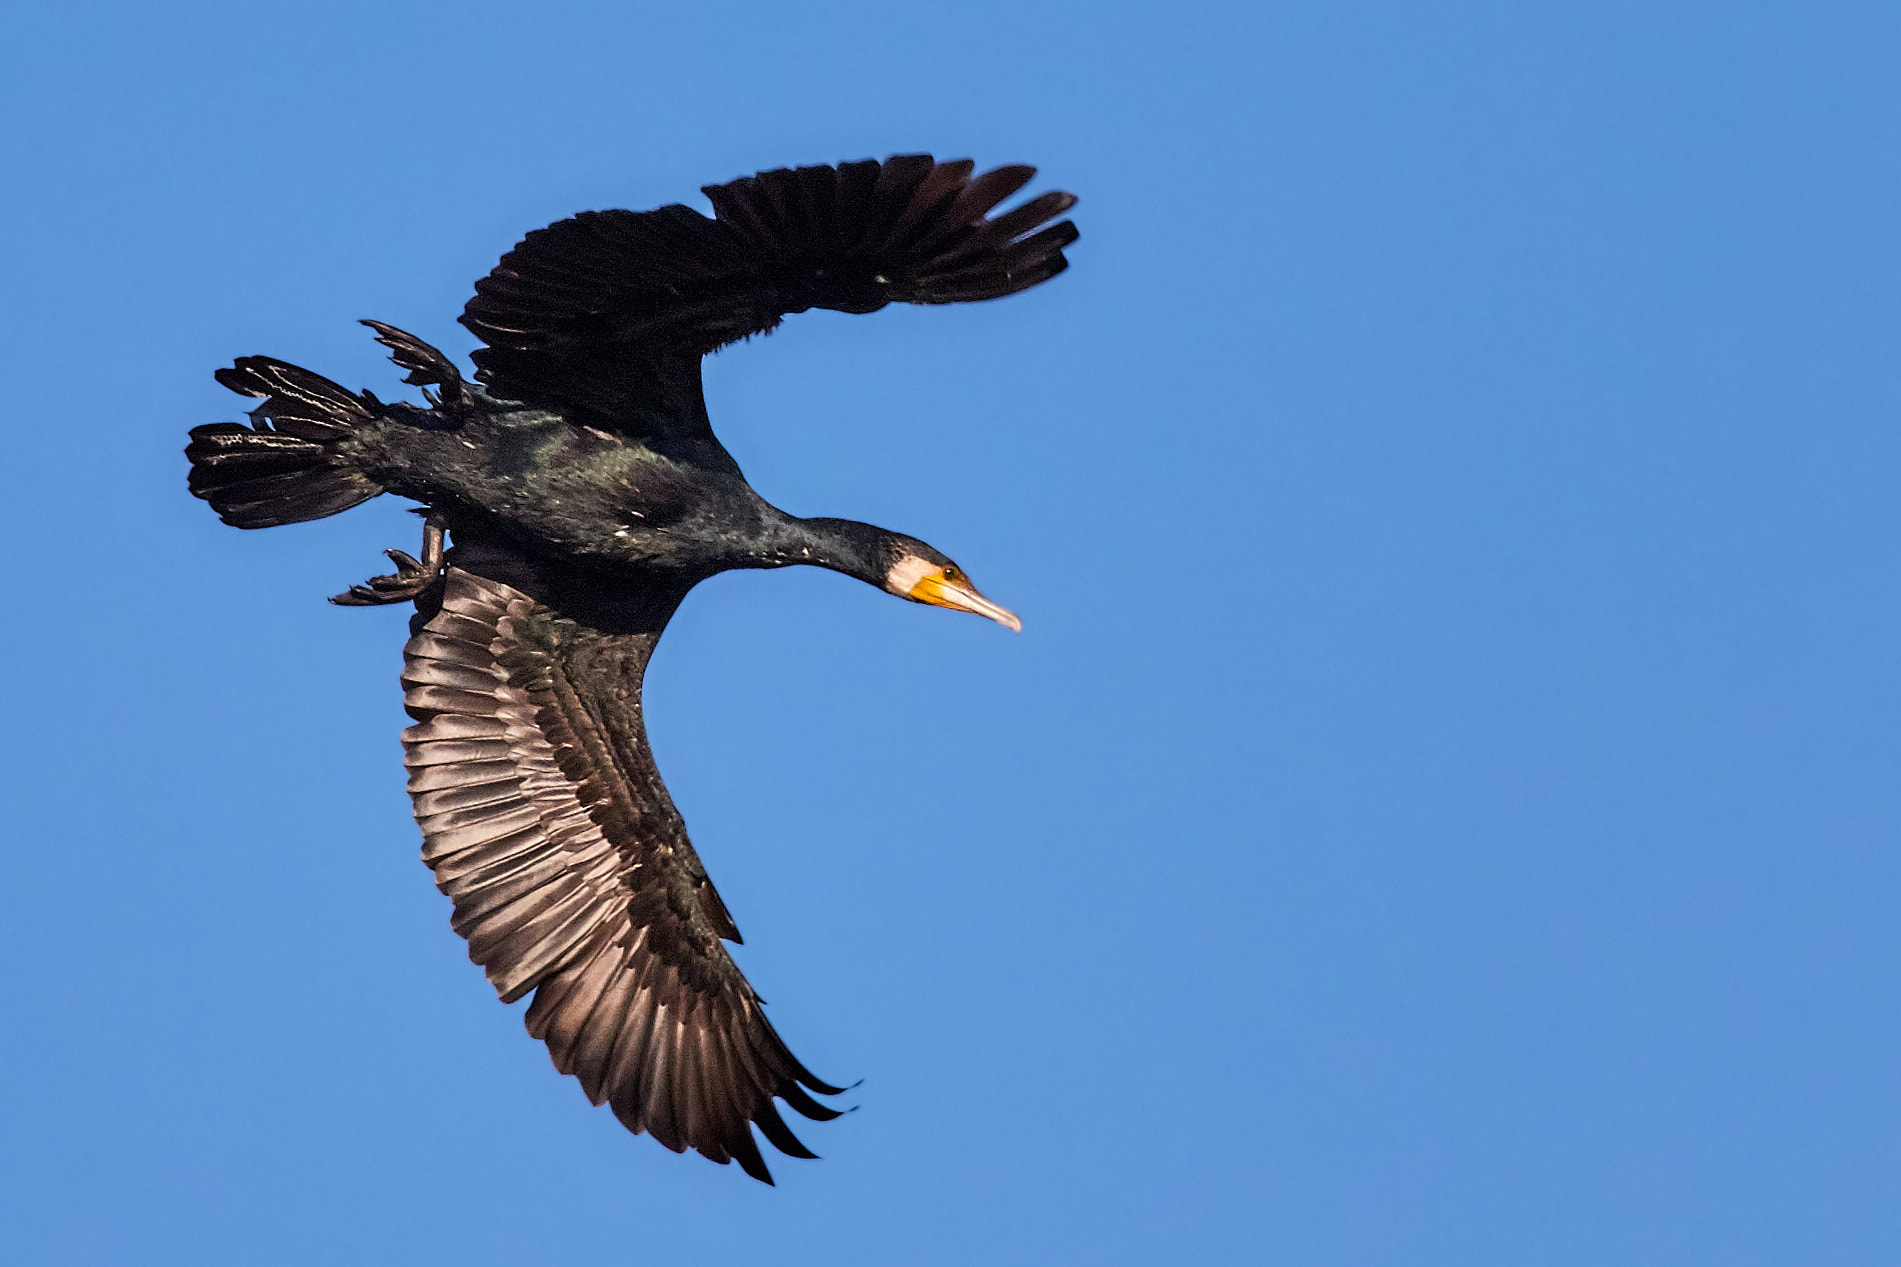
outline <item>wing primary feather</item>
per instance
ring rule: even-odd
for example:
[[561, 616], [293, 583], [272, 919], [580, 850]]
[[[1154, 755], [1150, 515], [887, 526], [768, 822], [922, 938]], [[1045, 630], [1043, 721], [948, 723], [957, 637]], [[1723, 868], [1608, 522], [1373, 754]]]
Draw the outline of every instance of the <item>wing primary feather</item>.
[[735, 1137], [744, 1131], [745, 1114], [739, 1111], [737, 1102], [740, 1092], [726, 1056], [724, 1001], [715, 999], [708, 1010], [706, 1018], [698, 1030], [698, 1047], [701, 1069], [700, 1077], [702, 1112], [707, 1121], [709, 1130], [720, 1142], [721, 1148], [730, 1158]]
[[911, 205], [917, 190], [936, 168], [935, 160], [930, 155], [899, 155], [886, 160], [881, 166], [871, 199], [878, 214], [867, 218], [864, 235], [856, 245], [859, 251], [874, 251], [882, 247], [891, 237], [895, 227]]
[[905, 208], [880, 245], [881, 253], [898, 256], [925, 235], [936, 218], [956, 197], [974, 165], [971, 160], [963, 159], [936, 165], [917, 186]]
[[816, 1160], [819, 1156], [810, 1150], [794, 1133], [779, 1114], [771, 1099], [766, 1098], [753, 1119], [768, 1140], [780, 1152], [796, 1158]]
[[709, 1115], [705, 1089], [706, 1077], [704, 1042], [705, 1030], [703, 1025], [693, 1024], [693, 1018], [686, 1016], [680, 1035], [680, 1060], [676, 1067], [682, 1136], [685, 1142], [710, 1157], [717, 1148], [717, 1132]]
[[709, 1092], [718, 1116], [722, 1137], [729, 1152], [738, 1157], [741, 1141], [751, 1141], [750, 1119], [754, 1107], [764, 1094], [746, 1078], [734, 1054], [734, 1032], [730, 1023], [730, 1000], [720, 1000], [719, 1025], [708, 1028]]
[[792, 1108], [806, 1118], [816, 1121], [829, 1121], [841, 1116], [843, 1111], [831, 1108], [815, 1101], [797, 1083], [786, 1083], [779, 1088], [778, 1095]]
[[1011, 241], [1074, 207], [1078, 201], [1075, 195], [1062, 191], [1050, 191], [1030, 199], [1024, 203], [987, 221], [981, 236], [986, 244], [999, 244]]
[[745, 1173], [754, 1179], [770, 1186], [777, 1185], [748, 1127], [735, 1137], [732, 1150], [734, 1158]]
[[964, 223], [978, 224], [997, 206], [1018, 192], [1034, 178], [1037, 168], [1022, 164], [1010, 164], [991, 169], [970, 182], [953, 205], [954, 219]]
[[609, 1101], [617, 1118], [632, 1129], [640, 1129], [641, 1117], [640, 1113], [648, 1080], [647, 1059], [658, 1010], [656, 993], [643, 982], [634, 989], [623, 1030], [612, 1054], [606, 1081], [609, 1089]]
[[660, 994], [662, 1011], [655, 1019], [655, 1031], [647, 1063], [648, 1076], [641, 1106], [641, 1119], [653, 1136], [672, 1151], [681, 1152], [685, 1146], [678, 1129], [675, 1107], [678, 1103], [677, 1068], [678, 1038], [682, 1027], [675, 1010], [662, 990]]

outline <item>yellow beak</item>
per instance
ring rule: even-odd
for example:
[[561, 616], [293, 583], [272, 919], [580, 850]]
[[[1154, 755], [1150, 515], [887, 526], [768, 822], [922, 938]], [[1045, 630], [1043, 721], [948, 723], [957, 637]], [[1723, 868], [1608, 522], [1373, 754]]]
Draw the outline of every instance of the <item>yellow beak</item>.
[[913, 585], [907, 596], [915, 601], [981, 615], [993, 620], [1015, 632], [1021, 632], [1022, 622], [1015, 614], [986, 598], [964, 579], [948, 580], [936, 571], [927, 574]]

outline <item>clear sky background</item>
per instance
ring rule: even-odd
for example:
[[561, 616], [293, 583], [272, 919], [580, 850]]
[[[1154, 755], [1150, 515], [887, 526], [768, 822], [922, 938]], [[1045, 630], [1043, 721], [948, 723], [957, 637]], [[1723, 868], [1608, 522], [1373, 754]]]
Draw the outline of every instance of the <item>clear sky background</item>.
[[[1878, 3], [715, 4], [17, 3], [0, 38], [6, 566], [0, 1256], [17, 1263], [673, 1263], [1869, 1264], [1901, 1256], [1901, 9]], [[778, 1161], [778, 1189], [627, 1134], [558, 1075], [469, 963], [417, 853], [397, 749], [402, 613], [325, 606], [418, 530], [391, 498], [319, 524], [240, 534], [185, 494], [184, 430], [243, 409], [210, 375], [238, 354], [271, 353], [390, 396], [406, 391], [356, 318], [380, 317], [466, 355], [456, 316], [474, 281], [526, 230], [586, 207], [657, 205], [760, 168], [916, 151], [1033, 164], [1082, 199], [1068, 274], [999, 304], [805, 317], [708, 363], [712, 415], [757, 488], [793, 513], [856, 516], [931, 540], [1027, 621], [1021, 637], [811, 570], [718, 577], [689, 599], [652, 666], [649, 715], [662, 768], [749, 943], [737, 952], [797, 1053], [862, 1108], [805, 1134], [823, 1162]]]

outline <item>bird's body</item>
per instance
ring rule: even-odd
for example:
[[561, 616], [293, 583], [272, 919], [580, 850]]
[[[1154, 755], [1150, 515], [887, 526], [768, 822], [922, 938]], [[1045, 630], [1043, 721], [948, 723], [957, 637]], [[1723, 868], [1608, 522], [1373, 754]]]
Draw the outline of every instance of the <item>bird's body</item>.
[[694, 584], [724, 570], [810, 564], [849, 574], [905, 598], [1018, 622], [975, 590], [951, 560], [918, 540], [854, 521], [789, 517], [756, 494], [713, 433], [700, 387], [701, 356], [811, 306], [865, 313], [892, 301], [939, 303], [1000, 297], [1054, 276], [1076, 231], [1066, 222], [1037, 230], [1075, 200], [1049, 193], [992, 218], [989, 211], [1029, 180], [1030, 168], [1001, 168], [972, 179], [972, 164], [904, 158], [768, 173], [708, 189], [716, 219], [682, 207], [585, 213], [529, 235], [479, 286], [461, 320], [482, 339], [476, 386], [429, 344], [385, 324], [369, 322], [429, 405], [389, 404], [269, 357], [242, 357], [219, 381], [262, 401], [251, 425], [217, 424], [193, 430], [191, 487], [235, 527], [263, 527], [323, 517], [388, 491], [423, 503], [429, 518], [422, 560], [392, 550], [399, 569], [337, 597], [340, 604], [417, 603], [405, 657], [406, 759], [426, 860], [455, 904], [454, 924], [504, 1000], [535, 994], [526, 1022], [563, 1070], [632, 1129], [769, 1178], [748, 1124], [789, 1155], [810, 1156], [777, 1115], [774, 1098], [815, 1119], [836, 1116], [806, 1092], [837, 1093], [792, 1058], [721, 942], [740, 939], [654, 767], [640, 708], [643, 671], [668, 620]]
[[658, 567], [700, 577], [748, 564], [755, 541], [763, 549], [782, 517], [752, 490], [730, 459], [709, 468], [667, 456], [613, 433], [573, 426], [560, 413], [484, 401], [447, 425], [439, 424], [434, 410], [415, 421], [398, 413], [365, 430], [359, 441], [366, 470], [388, 491], [424, 503], [464, 535], [481, 530], [569, 562], [610, 569]]

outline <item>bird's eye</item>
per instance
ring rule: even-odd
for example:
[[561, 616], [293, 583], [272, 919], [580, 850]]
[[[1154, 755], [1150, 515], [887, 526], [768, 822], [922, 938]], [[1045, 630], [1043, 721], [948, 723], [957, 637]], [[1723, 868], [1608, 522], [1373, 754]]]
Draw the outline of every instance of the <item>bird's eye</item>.
[[946, 580], [953, 580], [957, 579], [958, 571], [955, 567], [946, 567], [943, 571], [943, 575]]

